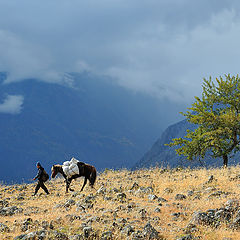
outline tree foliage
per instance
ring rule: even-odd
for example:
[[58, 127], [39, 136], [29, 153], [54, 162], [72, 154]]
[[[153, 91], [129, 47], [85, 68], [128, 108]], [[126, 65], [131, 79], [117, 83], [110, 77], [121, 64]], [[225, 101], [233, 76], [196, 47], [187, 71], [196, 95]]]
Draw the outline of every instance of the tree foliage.
[[224, 77], [217, 78], [214, 82], [211, 77], [203, 80], [202, 91], [202, 98], [195, 97], [195, 101], [186, 113], [182, 113], [190, 123], [194, 124], [198, 127], [192, 131], [188, 130], [186, 136], [182, 138], [175, 138], [168, 146], [180, 146], [176, 150], [178, 154], [186, 156], [188, 160], [200, 159], [204, 158], [207, 153], [210, 153], [214, 158], [221, 157], [223, 160], [223, 165], [227, 167], [229, 155], [240, 150], [240, 79], [238, 75], [236, 76], [225, 75]]

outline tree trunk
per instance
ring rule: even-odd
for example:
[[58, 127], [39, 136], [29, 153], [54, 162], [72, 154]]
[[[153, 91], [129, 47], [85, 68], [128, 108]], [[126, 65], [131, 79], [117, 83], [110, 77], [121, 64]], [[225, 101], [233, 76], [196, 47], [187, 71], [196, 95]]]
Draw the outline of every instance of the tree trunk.
[[223, 156], [223, 167], [226, 168], [228, 164], [228, 156], [229, 155], [225, 154]]

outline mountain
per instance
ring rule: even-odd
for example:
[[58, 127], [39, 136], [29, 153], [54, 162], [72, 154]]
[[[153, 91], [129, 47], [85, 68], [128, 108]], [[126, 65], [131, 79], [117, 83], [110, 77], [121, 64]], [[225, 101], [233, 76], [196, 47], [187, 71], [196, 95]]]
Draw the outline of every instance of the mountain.
[[[187, 157], [177, 155], [175, 151], [176, 147], [171, 147], [164, 145], [171, 142], [173, 138], [185, 137], [187, 129], [192, 130], [197, 126], [191, 124], [185, 120], [181, 121], [175, 124], [171, 125], [163, 132], [161, 136], [153, 145], [134, 166], [133, 169], [141, 168], [145, 168], [157, 166], [164, 167], [198, 167], [202, 166], [209, 167], [215, 167], [222, 166], [222, 159], [220, 158], [214, 159], [209, 155], [199, 162], [198, 160], [194, 161], [190, 161], [185, 158]], [[240, 156], [240, 154], [236, 154], [233, 158], [233, 155], [229, 160], [229, 165], [237, 164], [236, 163]]]
[[73, 157], [96, 166], [98, 171], [107, 168], [113, 168], [130, 167], [149, 149], [150, 145], [162, 131], [163, 126], [167, 126], [172, 113], [166, 112], [167, 104], [160, 104], [158, 100], [142, 94], [138, 94], [115, 85], [108, 77], [98, 77], [86, 72], [79, 74], [73, 73], [69, 75], [71, 85], [48, 83], [34, 79], [30, 79], [18, 82], [5, 83], [8, 74], [0, 73], [0, 105], [2, 105], [7, 96], [22, 96], [23, 100], [22, 110], [17, 114], [12, 114], [0, 112], [0, 155], [1, 159], [0, 180], [6, 182], [12, 182], [27, 181], [35, 175], [36, 171], [35, 162], [40, 161], [49, 173], [52, 164], [60, 163]]

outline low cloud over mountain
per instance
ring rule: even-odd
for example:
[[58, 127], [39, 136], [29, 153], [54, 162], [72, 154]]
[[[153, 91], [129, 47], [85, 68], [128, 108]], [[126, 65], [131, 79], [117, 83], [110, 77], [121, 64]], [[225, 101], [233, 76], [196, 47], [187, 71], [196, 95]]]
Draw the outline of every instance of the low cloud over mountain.
[[3, 103], [0, 103], [0, 113], [13, 114], [19, 114], [21, 111], [23, 106], [24, 97], [21, 95], [7, 95], [5, 99], [4, 98]]

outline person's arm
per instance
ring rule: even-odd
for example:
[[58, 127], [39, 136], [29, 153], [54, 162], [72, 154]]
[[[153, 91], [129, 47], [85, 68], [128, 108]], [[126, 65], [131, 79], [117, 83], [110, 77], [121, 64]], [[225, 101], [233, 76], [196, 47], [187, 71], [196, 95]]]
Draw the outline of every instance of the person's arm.
[[39, 179], [42, 173], [42, 169], [40, 169], [39, 168], [38, 173], [33, 179], [34, 180]]

